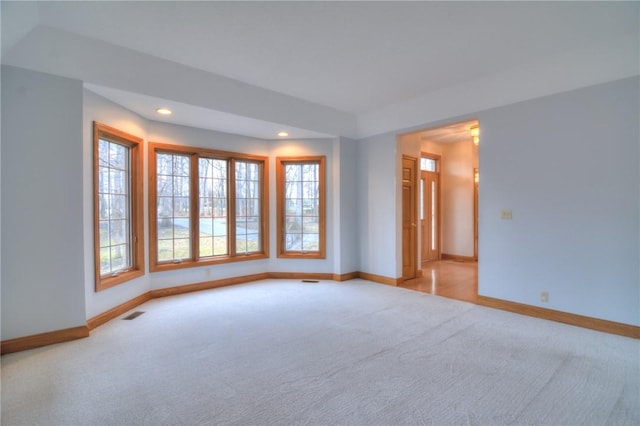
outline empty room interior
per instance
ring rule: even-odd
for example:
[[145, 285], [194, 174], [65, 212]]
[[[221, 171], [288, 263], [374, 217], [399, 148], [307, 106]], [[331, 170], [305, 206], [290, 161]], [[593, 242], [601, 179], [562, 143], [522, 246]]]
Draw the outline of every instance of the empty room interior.
[[389, 424], [640, 424], [640, 2], [100, 2], [1, 1], [0, 271], [2, 372], [2, 424]]

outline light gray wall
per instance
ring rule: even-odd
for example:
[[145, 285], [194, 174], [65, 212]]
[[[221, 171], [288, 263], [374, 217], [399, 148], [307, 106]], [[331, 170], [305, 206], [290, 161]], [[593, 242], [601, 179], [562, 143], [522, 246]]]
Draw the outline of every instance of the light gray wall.
[[333, 165], [332, 175], [331, 179], [333, 183], [333, 225], [332, 229], [333, 249], [333, 266], [334, 274], [344, 274], [358, 271], [359, 260], [358, 243], [357, 188], [357, 146], [356, 141], [347, 138], [337, 137], [332, 141], [332, 155], [330, 160]]
[[339, 232], [340, 258], [340, 265], [336, 272], [342, 274], [359, 271], [359, 240], [358, 236], [359, 214], [358, 196], [359, 190], [357, 183], [357, 170], [359, 161], [357, 153], [357, 142], [353, 140], [345, 138], [339, 138], [340, 153], [339, 157], [340, 163], [340, 179], [338, 187], [340, 194], [340, 210], [339, 214], [340, 222]]
[[[142, 152], [146, 152], [147, 120], [87, 90], [84, 90], [83, 105], [83, 209], [84, 271], [86, 310], [86, 318], [89, 319], [149, 291], [150, 287], [149, 274], [96, 293], [95, 289], [93, 217], [93, 120], [116, 128], [143, 139]], [[146, 192], [144, 199], [145, 269], [148, 273], [148, 206]], [[147, 176], [147, 157], [143, 155], [144, 166], [143, 173], [145, 183]]]
[[[482, 131], [479, 153], [480, 180], [479, 194], [479, 294], [486, 296], [634, 325], [640, 325], [640, 152], [640, 109], [639, 105], [640, 77], [634, 77], [479, 112], [397, 131], [403, 133], [478, 117]], [[394, 151], [396, 139], [392, 132], [358, 141], [358, 155], [361, 162], [358, 170], [359, 202], [361, 209], [360, 244], [361, 271], [392, 277], [401, 269], [401, 242], [397, 169], [402, 150]], [[499, 219], [502, 209], [511, 209], [514, 217], [509, 221]], [[549, 303], [540, 303], [540, 293], [549, 291]]]
[[396, 188], [398, 180], [396, 174], [396, 147], [395, 134], [384, 134], [363, 139], [358, 141], [357, 155], [359, 163], [357, 169], [359, 220], [360, 271], [392, 278], [399, 277], [397, 257], [398, 247], [396, 243], [396, 224], [399, 219], [396, 201]]
[[[636, 325], [640, 324], [639, 228], [640, 224], [639, 193], [639, 116], [640, 79], [636, 77], [546, 97], [479, 113], [482, 136], [480, 148], [480, 247], [479, 294], [487, 296]], [[500, 220], [501, 209], [512, 209], [513, 220]], [[539, 303], [542, 290], [549, 292], [549, 303]]]
[[2, 340], [85, 325], [84, 273], [82, 229], [82, 187], [83, 183], [82, 162], [82, 84], [77, 81], [6, 66], [2, 66], [2, 214]]
[[[270, 141], [269, 145], [271, 158], [270, 163], [270, 181], [271, 255], [269, 261], [269, 272], [304, 272], [337, 273], [335, 269], [336, 245], [337, 240], [334, 230], [336, 226], [340, 221], [336, 213], [336, 203], [339, 203], [339, 182], [336, 178], [336, 166], [333, 155], [334, 139], [315, 139], [311, 140], [300, 140]], [[325, 156], [326, 194], [326, 259], [285, 259], [277, 258], [276, 243], [277, 234], [276, 213], [276, 200], [277, 192], [275, 170], [277, 157], [296, 156], [317, 156], [320, 155]]]
[[469, 257], [474, 257], [474, 181], [473, 170], [477, 163], [477, 149], [469, 136], [469, 140], [450, 144], [442, 145], [441, 170], [440, 177], [441, 199], [441, 253]]

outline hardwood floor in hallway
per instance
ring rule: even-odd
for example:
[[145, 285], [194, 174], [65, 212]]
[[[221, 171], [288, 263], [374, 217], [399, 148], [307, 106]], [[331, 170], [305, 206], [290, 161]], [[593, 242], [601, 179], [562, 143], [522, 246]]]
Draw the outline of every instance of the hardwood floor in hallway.
[[477, 262], [464, 262], [449, 260], [443, 260], [424, 263], [422, 269], [423, 273], [423, 277], [409, 280], [398, 286], [400, 287], [423, 292], [468, 302], [476, 303], [477, 295], [477, 279], [478, 273]]

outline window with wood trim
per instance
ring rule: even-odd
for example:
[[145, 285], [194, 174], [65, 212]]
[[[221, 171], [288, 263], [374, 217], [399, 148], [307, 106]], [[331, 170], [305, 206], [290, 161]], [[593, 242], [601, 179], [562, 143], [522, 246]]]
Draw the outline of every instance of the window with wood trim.
[[141, 139], [95, 121], [93, 125], [94, 173], [94, 242], [95, 264], [95, 289], [99, 291], [138, 277], [144, 275], [144, 245], [143, 228], [141, 147], [142, 143]]
[[268, 257], [268, 220], [267, 161], [266, 157], [189, 147], [152, 143], [149, 149], [149, 178], [150, 182], [149, 199], [151, 248], [150, 252], [151, 270], [157, 271], [204, 265], [262, 258]]
[[278, 215], [278, 257], [287, 258], [310, 258], [325, 259], [325, 209], [325, 157], [320, 155], [315, 157], [277, 158], [276, 162]]

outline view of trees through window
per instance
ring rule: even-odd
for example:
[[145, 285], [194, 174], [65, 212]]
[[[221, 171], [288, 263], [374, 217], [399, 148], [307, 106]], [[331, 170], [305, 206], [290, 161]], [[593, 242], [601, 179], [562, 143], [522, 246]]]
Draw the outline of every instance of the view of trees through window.
[[130, 220], [131, 215], [130, 200], [130, 180], [129, 175], [130, 164], [129, 147], [101, 138], [98, 143], [98, 202], [100, 275], [110, 275], [132, 267], [132, 254]]
[[227, 224], [228, 208], [227, 202], [228, 172], [227, 161], [209, 158], [199, 158], [199, 193], [200, 197], [199, 212], [199, 222], [200, 238], [199, 255], [203, 257], [228, 254], [228, 228]]
[[180, 155], [163, 153], [157, 155], [156, 161], [157, 167], [157, 243], [158, 261], [164, 261], [191, 258], [191, 231], [190, 208], [190, 157], [186, 155]]
[[261, 217], [260, 198], [260, 186], [259, 164], [254, 162], [240, 161], [235, 161], [235, 190], [236, 208], [235, 212], [236, 220], [235, 228], [236, 232], [236, 251], [239, 253], [246, 253], [259, 251], [261, 247], [260, 236]]
[[302, 252], [319, 251], [320, 229], [320, 188], [319, 163], [310, 163], [284, 164], [285, 206], [285, 227], [284, 239], [286, 251], [298, 251]]
[[151, 238], [156, 240], [151, 256], [153, 264], [162, 269], [171, 269], [171, 263], [180, 263], [174, 267], [185, 267], [190, 262], [226, 262], [237, 256], [262, 257], [266, 255], [264, 244], [267, 227], [265, 220], [264, 179], [266, 158], [197, 148], [159, 144], [151, 144], [150, 151], [154, 157], [150, 164], [150, 180], [155, 183], [155, 191], [150, 194], [150, 205], [156, 207], [155, 217], [151, 217], [151, 225], [155, 232], [150, 233]]
[[144, 248], [142, 206], [143, 195], [140, 151], [143, 140], [137, 137], [98, 122], [93, 121], [93, 237], [95, 290], [100, 291], [140, 276], [144, 275]]

